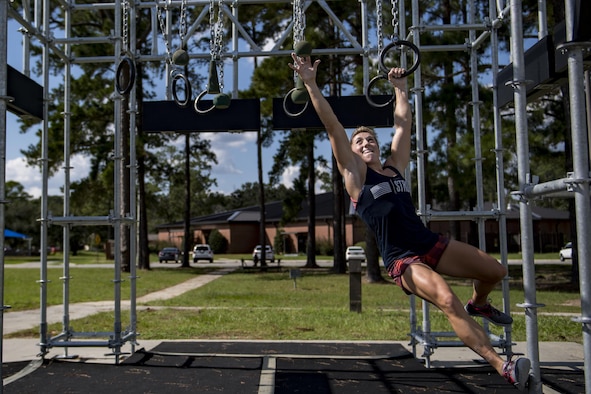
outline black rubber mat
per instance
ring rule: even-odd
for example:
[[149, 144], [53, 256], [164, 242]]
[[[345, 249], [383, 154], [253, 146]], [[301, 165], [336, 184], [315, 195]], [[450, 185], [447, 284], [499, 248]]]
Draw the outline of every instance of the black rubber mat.
[[[259, 393], [259, 387], [269, 387], [268, 393], [284, 394], [291, 393], [343, 393], [517, 393], [515, 389], [504, 381], [491, 367], [482, 365], [468, 368], [427, 368], [402, 346], [397, 344], [256, 342], [164, 342], [150, 350], [140, 349], [119, 365], [90, 363], [61, 360], [45, 360], [32, 372], [4, 386], [4, 393], [203, 393]], [[544, 382], [560, 393], [584, 393], [584, 378], [582, 370], [544, 370]], [[3, 367], [4, 378], [28, 366], [22, 363], [6, 363]]]

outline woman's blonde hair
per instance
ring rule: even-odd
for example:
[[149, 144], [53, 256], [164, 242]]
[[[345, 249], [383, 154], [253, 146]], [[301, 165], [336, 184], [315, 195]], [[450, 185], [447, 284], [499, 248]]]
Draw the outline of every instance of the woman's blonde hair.
[[365, 132], [371, 134], [374, 138], [377, 144], [379, 145], [377, 136], [375, 130], [371, 128], [365, 126], [361, 126], [356, 128], [352, 134], [350, 139], [350, 143], [352, 144], [355, 136], [360, 133]]

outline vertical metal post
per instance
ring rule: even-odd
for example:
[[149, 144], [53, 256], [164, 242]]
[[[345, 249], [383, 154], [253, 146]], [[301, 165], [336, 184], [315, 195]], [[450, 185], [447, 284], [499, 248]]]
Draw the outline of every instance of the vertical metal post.
[[579, 16], [575, 14], [575, 0], [566, 0], [565, 5], [566, 35], [566, 43], [560, 48], [568, 53], [568, 70], [573, 160], [573, 181], [570, 186], [574, 192], [577, 236], [577, 246], [579, 269], [581, 305], [582, 317], [573, 320], [580, 322], [582, 326], [584, 357], [585, 381], [586, 392], [591, 394], [591, 252], [591, 209], [589, 185], [590, 181], [589, 154], [589, 142], [587, 136], [587, 132], [585, 112], [585, 95], [583, 86], [580, 82], [584, 74], [583, 49], [587, 50], [591, 46], [590, 42], [573, 42], [575, 19]]
[[[130, 210], [129, 214], [134, 216], [130, 222], [130, 282], [130, 324], [132, 351], [133, 353], [136, 340], [137, 314], [136, 310], [137, 284], [137, 232], [138, 225], [137, 192], [136, 188], [137, 182], [136, 130], [137, 114], [137, 100], [136, 96], [138, 76], [135, 81], [129, 95], [130, 137], [129, 151], [130, 161], [130, 175], [129, 179], [130, 185]], [[133, 58], [134, 64], [136, 61], [136, 42], [137, 38], [136, 31], [136, 3], [133, 1], [129, 1], [129, 36], [128, 41], [130, 54]], [[116, 352], [119, 353], [119, 347]]]
[[[493, 90], [493, 116], [495, 143], [495, 159], [496, 181], [497, 203], [500, 214], [498, 219], [499, 235], [499, 246], [501, 258], [501, 263], [506, 267], [508, 266], [507, 245], [507, 236], [506, 209], [505, 192], [503, 148], [503, 138], [501, 117], [501, 113], [498, 103], [498, 83], [497, 78], [499, 71], [499, 59], [498, 52], [499, 48], [498, 31], [493, 22], [493, 28], [491, 34], [491, 71], [493, 78], [492, 84]], [[509, 284], [509, 278], [507, 274], [502, 282], [503, 304], [503, 310], [506, 312], [510, 311]], [[505, 350], [508, 357], [512, 357], [512, 327], [505, 327]], [[491, 21], [497, 21], [497, 17], [496, 0], [489, 0], [489, 13]]]
[[[114, 195], [114, 211], [113, 215], [114, 227], [114, 319], [113, 327], [114, 335], [113, 341], [119, 344], [121, 336], [121, 281], [122, 253], [121, 242], [125, 232], [123, 230], [123, 217], [125, 213], [123, 210], [125, 206], [123, 199], [123, 155], [122, 149], [123, 145], [122, 120], [122, 96], [117, 92], [114, 96]], [[117, 65], [121, 59], [122, 47], [122, 17], [121, 0], [115, 0], [115, 36], [119, 39], [115, 40], [114, 52]], [[117, 353], [116, 355], [116, 364], [119, 361]]]
[[[421, 66], [419, 66], [413, 75], [414, 79], [414, 86], [411, 92], [414, 94], [415, 118], [416, 157], [417, 175], [417, 186], [418, 194], [417, 198], [418, 204], [418, 211], [423, 214], [427, 211], [425, 184], [425, 171], [424, 162], [426, 153], [423, 132], [424, 125], [423, 120], [422, 103], [423, 93], [421, 73]], [[420, 35], [417, 29], [420, 25], [419, 10], [419, 4], [418, 0], [413, 0], [411, 9], [412, 13], [412, 25], [415, 29], [412, 35], [414, 44], [420, 49]], [[429, 303], [422, 301], [422, 307], [423, 315], [422, 330], [424, 338], [430, 338]], [[411, 294], [410, 299], [411, 310], [410, 315], [411, 333], [417, 333], [416, 297]], [[429, 364], [430, 345], [428, 345], [429, 349], [425, 353], [427, 360]], [[414, 339], [413, 341], [413, 353], [414, 351]]]
[[[474, 146], [474, 157], [476, 189], [476, 211], [483, 211], [484, 202], [483, 189], [482, 157], [481, 130], [480, 105], [482, 104], [479, 97], [478, 68], [478, 47], [472, 46], [470, 52], [470, 75], [472, 99], [472, 122]], [[485, 223], [485, 219], [481, 217], [477, 219], [479, 248], [486, 251]], [[474, 0], [470, 0], [469, 5], [468, 20], [468, 24], [471, 25], [475, 23], [475, 16], [476, 12], [475, 7]], [[476, 31], [472, 29], [469, 32], [469, 42], [473, 43], [476, 39]]]
[[[70, 146], [71, 114], [71, 64], [68, 59], [64, 64], [64, 110], [63, 114], [64, 120], [64, 146], [63, 150], [64, 170], [64, 193], [63, 197], [64, 201], [63, 212], [64, 217], [70, 216], [70, 178], [71, 172], [70, 159], [71, 153]], [[70, 226], [67, 225], [63, 227], [63, 272], [62, 278], [63, 320], [62, 332], [69, 333], [70, 329], [69, 313], [70, 293], [70, 271], [69, 250]], [[65, 39], [71, 38], [71, 7], [64, 7], [64, 21]], [[71, 45], [67, 42], [64, 46], [64, 52], [69, 60], [71, 58]], [[68, 348], [66, 346], [64, 350], [66, 358], [68, 355]]]
[[[41, 353], [45, 354], [48, 350], [47, 313], [47, 289], [48, 281], [47, 274], [48, 232], [49, 221], [48, 202], [48, 186], [49, 172], [48, 163], [49, 123], [48, 119], [49, 115], [49, 111], [48, 107], [49, 103], [49, 58], [50, 50], [48, 41], [43, 42], [42, 56], [43, 78], [43, 124], [41, 142], [42, 192], [41, 202], [40, 255], [40, 343]], [[50, 32], [50, 17], [51, 9], [49, 0], [37, 0], [35, 7], [36, 16], [43, 9], [42, 24], [42, 31], [45, 36], [49, 36]]]
[[[7, 101], [11, 99], [7, 95], [7, 40], [8, 0], [0, 0], [0, 333], [3, 333], [4, 313], [4, 250], [5, 240], [4, 236], [5, 222], [5, 200], [6, 160], [7, 110]], [[0, 340], [0, 377], [3, 376], [2, 369], [3, 340]], [[0, 393], [3, 391], [0, 384]]]
[[[526, 108], [527, 104], [523, 39], [522, 6], [521, 0], [515, 0], [510, 3], [511, 21], [511, 58], [513, 65], [513, 80], [515, 111], [515, 119], [518, 167], [518, 178], [520, 190], [524, 190], [530, 181], [528, 129]], [[539, 364], [538, 328], [534, 260], [533, 247], [534, 243], [531, 207], [525, 197], [521, 196], [519, 204], [521, 235], [522, 262], [525, 302], [518, 305], [525, 308], [526, 324], [527, 354], [532, 363], [532, 378], [530, 386], [534, 392], [541, 392], [541, 380]]]

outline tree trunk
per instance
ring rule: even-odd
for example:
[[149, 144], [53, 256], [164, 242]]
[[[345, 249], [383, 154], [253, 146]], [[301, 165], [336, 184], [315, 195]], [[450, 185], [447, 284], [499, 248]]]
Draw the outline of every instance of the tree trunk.
[[332, 159], [332, 175], [334, 195], [333, 215], [334, 219], [333, 224], [333, 234], [334, 254], [333, 271], [336, 273], [346, 273], [347, 267], [344, 254], [346, 246], [345, 222], [344, 217], [345, 212], [343, 179], [337, 167], [336, 160], [333, 154]]
[[[307, 254], [307, 261], [305, 267], [310, 268], [317, 268], [315, 247], [316, 243], [315, 236], [315, 219], [316, 215], [315, 200], [315, 190], [314, 147], [314, 137], [313, 134], [308, 143], [307, 153], [308, 175], [308, 203], [309, 207], [308, 220], [308, 235], [306, 252]], [[314, 133], [314, 131], [307, 131], [309, 132]]]
[[[265, 202], [264, 183], [263, 179], [262, 148], [262, 136], [260, 128], [257, 133], [257, 154], [259, 193], [260, 215], [259, 235], [261, 247], [261, 267], [266, 266], [266, 221]], [[256, 267], [257, 262], [255, 259], [254, 263]]]
[[186, 132], [185, 137], [185, 196], [184, 231], [183, 254], [181, 268], [190, 268], [189, 256], [190, 258], [189, 251], [190, 245], [192, 245], [193, 239], [190, 232], [191, 208], [191, 184], [190, 177], [191, 179], [190, 168], [190, 134]]
[[[145, 196], [146, 192], [145, 187], [145, 175], [146, 171], [144, 157], [144, 137], [142, 121], [142, 117], [138, 116], [136, 120], [138, 138], [136, 140], [138, 193], [138, 206], [139, 210], [138, 227], [138, 243], [137, 247], [138, 257], [138, 268], [150, 270], [148, 231], [148, 221]], [[136, 89], [136, 95], [140, 115], [142, 112], [143, 94], [142, 84], [138, 83]], [[143, 78], [143, 67], [139, 61], [136, 66], [138, 79], [140, 82]]]
[[[119, 205], [121, 218], [125, 218], [130, 211], [130, 169], [129, 165], [130, 161], [130, 119], [128, 110], [129, 106], [129, 95], [124, 95], [121, 101], [121, 117], [122, 121], [121, 134], [121, 149], [122, 157], [120, 178], [121, 178], [120, 190], [121, 190]], [[131, 259], [129, 247], [130, 243], [130, 227], [125, 224], [120, 225], [121, 267], [122, 272], [129, 273], [131, 269], [130, 264]]]

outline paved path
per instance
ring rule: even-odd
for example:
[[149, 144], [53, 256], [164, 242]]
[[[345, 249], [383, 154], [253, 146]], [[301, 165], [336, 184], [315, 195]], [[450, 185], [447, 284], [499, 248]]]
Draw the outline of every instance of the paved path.
[[[235, 267], [230, 267], [217, 270], [210, 274], [201, 275], [171, 287], [137, 298], [137, 303], [142, 303], [173, 298], [186, 292], [204, 285], [236, 269]], [[3, 319], [3, 333], [8, 334], [40, 326], [40, 309], [34, 310], [18, 311], [5, 313]], [[112, 311], [114, 308], [114, 301], [92, 301], [94, 302], [73, 303], [69, 305], [69, 315], [71, 320], [78, 319], [105, 311]], [[63, 305], [47, 306], [47, 323], [51, 324], [63, 321], [64, 308]], [[121, 309], [130, 309], [130, 300], [123, 300], [121, 303]]]

